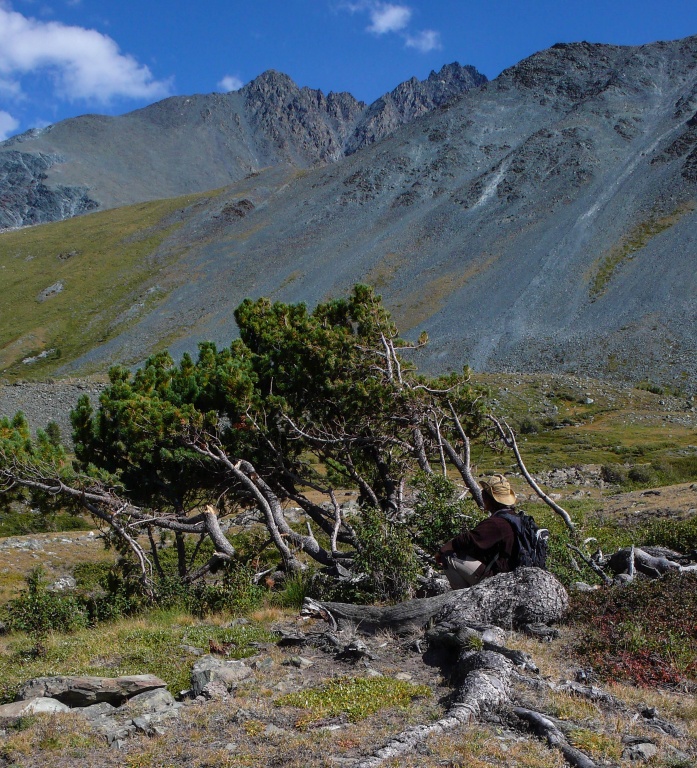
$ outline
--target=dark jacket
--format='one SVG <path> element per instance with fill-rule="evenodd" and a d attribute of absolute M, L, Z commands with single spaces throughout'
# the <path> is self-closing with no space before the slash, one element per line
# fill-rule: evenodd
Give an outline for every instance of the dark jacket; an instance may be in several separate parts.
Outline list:
<path fill-rule="evenodd" d="M 469 531 L 464 531 L 453 539 L 452 543 L 456 556 L 463 558 L 467 556 L 473 557 L 487 564 L 498 554 L 498 558 L 489 571 L 487 575 L 509 572 L 514 569 L 513 562 L 514 549 L 516 540 L 513 525 L 503 518 L 493 514 Z M 514 509 L 499 510 L 511 514 L 516 514 Z"/>

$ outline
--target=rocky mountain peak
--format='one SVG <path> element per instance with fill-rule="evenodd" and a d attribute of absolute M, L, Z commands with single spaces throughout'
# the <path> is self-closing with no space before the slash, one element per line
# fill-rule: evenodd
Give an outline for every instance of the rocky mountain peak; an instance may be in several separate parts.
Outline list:
<path fill-rule="evenodd" d="M 460 97 L 470 90 L 487 82 L 486 76 L 479 72 L 472 66 L 462 66 L 457 61 L 442 67 L 439 72 L 432 71 L 426 80 L 420 81 L 414 77 L 404 82 L 372 104 L 357 126 L 347 144 L 346 153 L 351 154 L 364 146 L 372 144 L 390 134 L 400 126 L 436 108 L 443 106 Z"/>

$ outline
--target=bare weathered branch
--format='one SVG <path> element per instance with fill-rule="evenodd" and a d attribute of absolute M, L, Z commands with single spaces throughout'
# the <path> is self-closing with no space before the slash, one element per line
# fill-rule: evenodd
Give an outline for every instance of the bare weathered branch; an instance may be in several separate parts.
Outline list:
<path fill-rule="evenodd" d="M 502 440 L 506 446 L 510 448 L 513 452 L 521 472 L 530 486 L 539 497 L 564 520 L 567 527 L 572 533 L 576 533 L 576 528 L 567 511 L 565 510 L 546 494 L 539 486 L 527 469 L 520 453 L 512 428 L 504 421 L 489 415 L 488 417 L 496 427 Z"/>

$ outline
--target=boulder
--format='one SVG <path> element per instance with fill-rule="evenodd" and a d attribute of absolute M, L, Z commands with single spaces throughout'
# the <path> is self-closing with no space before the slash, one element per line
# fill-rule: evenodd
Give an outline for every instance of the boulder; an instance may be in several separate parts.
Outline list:
<path fill-rule="evenodd" d="M 175 706 L 176 702 L 174 698 L 166 688 L 158 688 L 137 694 L 129 699 L 126 706 L 129 713 L 134 717 L 147 714 L 158 714 L 170 710 Z"/>
<path fill-rule="evenodd" d="M 31 679 L 20 688 L 17 699 L 22 701 L 38 697 L 46 697 L 58 700 L 72 707 L 84 707 L 101 702 L 107 702 L 117 706 L 127 699 L 147 691 L 166 687 L 166 683 L 154 675 L 146 674 L 114 678 L 67 676 L 45 677 Z"/>
<path fill-rule="evenodd" d="M 45 713 L 68 712 L 70 708 L 53 698 L 43 697 L 36 697 L 1 705 L 0 706 L 0 720 L 4 720 L 17 721 L 24 716 L 32 714 Z"/>
<path fill-rule="evenodd" d="M 252 671 L 243 661 L 226 661 L 209 654 L 200 658 L 194 663 L 191 674 L 191 687 L 193 697 L 199 696 L 210 682 L 217 681 L 223 682 L 229 690 L 235 687 L 242 681 L 253 675 Z"/>

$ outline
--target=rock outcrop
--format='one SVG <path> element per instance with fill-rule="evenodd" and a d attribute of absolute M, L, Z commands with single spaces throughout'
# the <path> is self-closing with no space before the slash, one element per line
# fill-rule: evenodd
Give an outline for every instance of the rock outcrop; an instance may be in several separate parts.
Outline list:
<path fill-rule="evenodd" d="M 170 98 L 121 117 L 88 115 L 22 134 L 0 144 L 0 229 L 59 220 L 93 210 L 211 189 L 231 184 L 266 166 L 284 164 L 302 168 L 333 162 L 392 133 L 396 128 L 484 83 L 487 78 L 472 67 L 452 63 L 420 83 L 415 77 L 368 107 L 349 93 L 328 93 L 296 85 L 289 76 L 269 69 L 236 92 Z"/>

